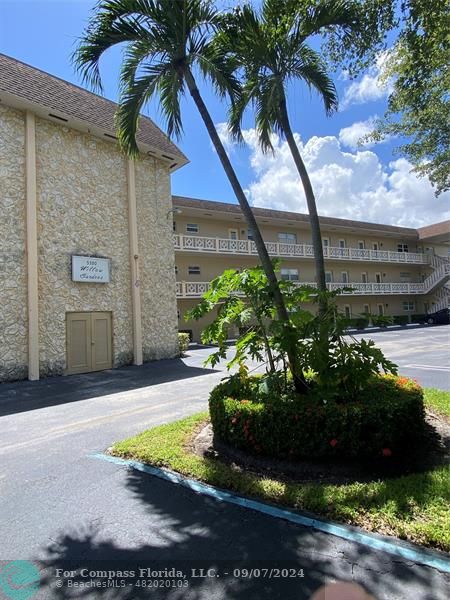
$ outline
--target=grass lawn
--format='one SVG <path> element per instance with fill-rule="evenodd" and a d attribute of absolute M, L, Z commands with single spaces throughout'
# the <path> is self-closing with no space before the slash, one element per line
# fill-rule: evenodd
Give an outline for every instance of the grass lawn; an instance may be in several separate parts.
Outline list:
<path fill-rule="evenodd" d="M 343 485 L 319 484 L 299 484 L 280 481 L 234 470 L 229 466 L 214 460 L 192 454 L 187 447 L 195 432 L 209 418 L 206 412 L 146 431 L 137 436 L 115 444 L 112 451 L 114 455 L 166 468 L 221 488 L 230 489 L 242 494 L 293 508 L 307 510 L 333 520 L 359 526 L 367 530 L 395 536 L 446 551 L 450 551 L 450 466 L 440 467 L 425 473 L 416 474 L 364 483 L 355 483 Z M 431 389 L 425 391 L 425 403 L 429 409 L 450 419 L 450 393 Z"/>
<path fill-rule="evenodd" d="M 424 391 L 425 403 L 428 408 L 435 413 L 449 420 L 450 420 L 450 392 L 446 392 L 433 388 L 425 388 Z"/>

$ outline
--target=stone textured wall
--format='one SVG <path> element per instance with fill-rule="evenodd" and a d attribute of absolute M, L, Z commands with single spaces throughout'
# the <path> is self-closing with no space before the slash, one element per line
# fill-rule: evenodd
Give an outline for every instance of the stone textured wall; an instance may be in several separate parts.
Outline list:
<path fill-rule="evenodd" d="M 7 381 L 26 377 L 28 369 L 27 330 L 27 290 L 26 286 L 25 223 L 25 155 L 24 143 L 25 131 L 24 114 L 4 106 L 0 105 L 0 313 L 0 381 Z"/>
<path fill-rule="evenodd" d="M 126 159 L 114 144 L 51 122 L 36 118 L 36 131 L 38 228 L 40 376 L 64 373 L 66 366 L 66 312 L 111 311 L 113 320 L 113 362 L 115 367 L 131 363 L 133 358 L 131 283 L 129 249 Z M 27 377 L 27 329 L 26 246 L 24 113 L 0 106 L 0 331 L 0 382 Z M 139 246 L 141 269 L 140 291 L 142 300 L 144 360 L 175 356 L 177 352 L 177 324 L 175 291 L 174 256 L 171 229 L 172 219 L 165 218 L 171 207 L 170 188 L 170 173 L 165 165 L 146 156 L 137 162 L 136 170 Z M 73 254 L 111 258 L 111 282 L 107 284 L 80 283 L 71 281 L 71 258 Z"/>
<path fill-rule="evenodd" d="M 136 162 L 136 187 L 141 286 L 143 349 L 144 361 L 178 355 L 177 324 L 177 311 L 175 291 L 175 263 L 172 233 L 172 213 L 167 213 L 172 209 L 170 186 L 170 175 L 166 165 L 146 156 Z"/>
<path fill-rule="evenodd" d="M 126 168 L 125 159 L 113 144 L 47 121 L 38 119 L 36 126 L 39 259 L 39 309 L 40 365 L 41 375 L 62 374 L 66 366 L 66 311 L 112 311 L 113 327 L 113 364 L 118 366 L 130 363 L 132 359 L 132 323 L 130 281 Z M 81 283 L 71 281 L 71 254 L 107 257 L 111 259 L 111 282 L 107 284 Z"/>

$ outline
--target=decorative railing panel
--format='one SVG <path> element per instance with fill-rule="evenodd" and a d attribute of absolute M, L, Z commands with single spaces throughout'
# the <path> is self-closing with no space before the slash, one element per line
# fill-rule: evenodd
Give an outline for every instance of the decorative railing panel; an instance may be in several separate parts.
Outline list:
<path fill-rule="evenodd" d="M 358 283 L 360 282 L 338 283 L 335 282 L 326 284 L 329 291 L 342 290 L 342 295 L 411 295 L 426 294 L 428 291 L 425 283 L 405 283 L 401 282 L 385 283 Z M 178 298 L 192 298 L 199 297 L 209 289 L 209 282 L 177 282 L 176 292 Z M 317 285 L 313 282 L 299 282 L 295 285 L 308 285 L 314 287 Z"/>
<path fill-rule="evenodd" d="M 220 253 L 242 255 L 257 255 L 256 245 L 250 240 L 237 240 L 225 238 L 192 236 L 179 234 L 174 234 L 174 249 L 181 251 L 195 251 L 211 253 Z M 369 262 L 382 262 L 416 264 L 430 264 L 430 257 L 426 254 L 365 249 L 355 248 L 344 248 L 327 246 L 323 248 L 325 258 L 336 260 L 349 260 Z M 314 247 L 309 244 L 293 244 L 278 242 L 265 242 L 269 255 L 281 257 L 299 257 L 314 258 Z"/>

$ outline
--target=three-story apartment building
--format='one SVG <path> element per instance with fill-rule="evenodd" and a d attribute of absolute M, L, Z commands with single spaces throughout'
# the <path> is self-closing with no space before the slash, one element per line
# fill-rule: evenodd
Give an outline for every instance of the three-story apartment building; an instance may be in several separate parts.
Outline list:
<path fill-rule="evenodd" d="M 320 217 L 328 286 L 330 290 L 345 287 L 353 288 L 338 297 L 338 305 L 349 318 L 365 313 L 397 316 L 429 313 L 448 306 L 450 291 L 447 285 L 450 275 L 449 247 L 450 243 L 450 221 L 416 229 L 326 217 Z M 186 311 L 196 305 L 212 279 L 228 268 L 242 269 L 258 264 L 258 255 L 239 205 L 173 196 L 173 222 L 176 270 L 179 329 L 190 331 L 194 340 L 199 340 L 202 329 L 208 321 L 187 322 L 183 319 Z M 255 208 L 254 212 L 270 255 L 281 260 L 280 277 L 304 284 L 315 284 L 315 271 L 308 215 L 260 208 Z"/>

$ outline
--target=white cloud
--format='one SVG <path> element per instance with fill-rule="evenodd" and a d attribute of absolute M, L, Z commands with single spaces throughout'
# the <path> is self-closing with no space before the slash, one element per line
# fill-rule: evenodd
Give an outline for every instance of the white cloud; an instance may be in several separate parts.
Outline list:
<path fill-rule="evenodd" d="M 315 193 L 319 214 L 329 216 L 414 227 L 450 219 L 450 193 L 445 193 L 436 199 L 432 187 L 427 178 L 419 178 L 412 172 L 410 163 L 403 158 L 384 166 L 377 155 L 371 150 L 344 151 L 339 140 L 335 136 L 313 137 L 303 144 L 299 135 L 294 134 L 310 176 Z M 250 151 L 250 165 L 255 179 L 247 186 L 250 203 L 255 206 L 306 213 L 307 209 L 304 194 L 287 143 L 274 136 L 275 154 L 263 154 L 258 146 L 255 130 L 251 129 L 243 132 Z"/>
<path fill-rule="evenodd" d="M 221 122 L 216 124 L 216 130 L 223 145 L 228 154 L 232 152 L 235 145 L 231 138 L 228 126 L 226 122 Z M 212 148 L 213 146 L 211 141 Z"/>
<path fill-rule="evenodd" d="M 361 104 L 386 97 L 392 90 L 392 80 L 388 80 L 384 81 L 382 77 L 384 67 L 389 57 L 389 52 L 386 51 L 379 54 L 374 65 L 368 69 L 368 71 L 359 81 L 353 82 L 346 88 L 342 102 L 340 106 L 341 110 L 348 108 L 351 104 Z"/>
<path fill-rule="evenodd" d="M 369 148 L 379 143 L 387 141 L 389 137 L 384 138 L 381 142 L 369 141 L 362 139 L 374 130 L 375 123 L 378 117 L 375 115 L 364 121 L 359 121 L 354 123 L 348 127 L 342 128 L 339 132 L 339 140 L 343 146 L 353 149 L 357 149 L 362 147 Z"/>

